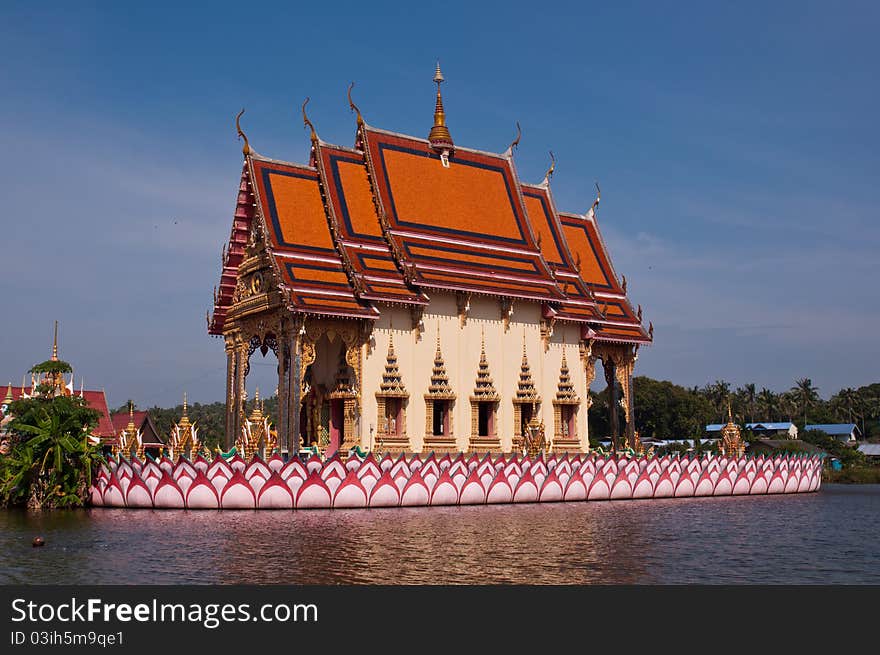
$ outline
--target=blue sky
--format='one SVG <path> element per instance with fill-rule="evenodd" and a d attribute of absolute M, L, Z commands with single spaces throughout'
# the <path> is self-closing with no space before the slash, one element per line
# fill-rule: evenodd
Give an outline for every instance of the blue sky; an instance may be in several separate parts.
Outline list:
<path fill-rule="evenodd" d="M 132 397 L 142 406 L 176 403 L 185 389 L 196 402 L 222 399 L 225 365 L 221 341 L 206 336 L 205 316 L 219 273 L 221 249 L 229 231 L 242 156 L 232 122 L 239 108 L 253 148 L 270 157 L 304 162 L 309 144 L 297 111 L 305 96 L 311 96 L 310 115 L 322 139 L 351 146 L 355 125 L 344 94 L 353 79 L 357 101 L 370 125 L 425 136 L 432 122 L 434 61 L 442 62 L 448 123 L 457 144 L 501 152 L 513 139 L 517 119 L 524 133 L 515 161 L 524 181 L 541 180 L 552 148 L 558 161 L 552 187 L 560 210 L 584 211 L 593 199 L 593 179 L 604 189 L 599 222 L 632 297 L 655 324 L 655 346 L 641 350 L 637 373 L 697 386 L 720 378 L 783 390 L 799 377 L 811 377 L 825 398 L 839 388 L 877 381 L 880 353 L 877 273 L 880 143 L 877 124 L 880 9 L 876 3 L 497 3 L 214 3 L 210 9 L 185 3 L 4 3 L 0 9 L 0 142 L 3 189 L 0 292 L 5 310 L 0 348 L 0 375 L 14 382 L 49 350 L 53 319 L 61 320 L 61 349 L 88 387 L 105 387 L 113 407 Z M 254 379 L 265 389 L 272 385 L 274 362 L 255 362 Z"/>

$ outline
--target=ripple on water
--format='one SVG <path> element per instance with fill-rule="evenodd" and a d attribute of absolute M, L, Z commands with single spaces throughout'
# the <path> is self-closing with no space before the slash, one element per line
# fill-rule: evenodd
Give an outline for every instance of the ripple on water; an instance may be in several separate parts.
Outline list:
<path fill-rule="evenodd" d="M 272 511 L 157 511 L 108 509 L 44 512 L 0 511 L 0 547 L 6 559 L 0 573 L 1 583 L 98 583 L 415 584 L 766 583 L 880 583 L 880 560 L 873 543 L 880 530 L 880 485 L 825 485 L 819 493 L 793 496 L 731 497 L 578 503 L 358 510 Z M 35 550 L 30 543 L 37 533 L 46 539 L 46 547 Z"/>

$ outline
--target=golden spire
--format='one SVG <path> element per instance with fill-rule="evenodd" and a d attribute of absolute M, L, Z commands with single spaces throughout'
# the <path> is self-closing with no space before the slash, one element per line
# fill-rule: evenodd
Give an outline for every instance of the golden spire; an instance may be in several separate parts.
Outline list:
<path fill-rule="evenodd" d="M 552 151 L 549 151 L 550 156 L 551 160 L 551 164 L 544 177 L 543 184 L 549 184 L 550 179 L 555 171 L 555 157 Z"/>
<path fill-rule="evenodd" d="M 52 354 L 51 361 L 58 361 L 58 322 L 56 319 L 54 326 L 54 336 Z"/>
<path fill-rule="evenodd" d="M 243 140 L 242 152 L 246 156 L 251 153 L 251 149 L 247 138 L 240 125 L 240 117 L 245 113 L 245 109 L 243 108 L 236 117 L 236 127 L 237 133 L 239 138 Z"/>
<path fill-rule="evenodd" d="M 302 105 L 302 113 L 304 125 L 310 128 L 310 138 L 313 143 L 319 141 L 314 127 L 312 123 L 307 116 L 306 111 L 306 107 L 310 100 L 310 97 L 307 97 Z"/>
<path fill-rule="evenodd" d="M 191 424 L 188 415 L 188 409 L 187 394 L 188 393 L 184 392 L 183 403 L 182 415 L 180 420 L 178 424 L 182 431 L 184 431 L 189 428 Z"/>
<path fill-rule="evenodd" d="M 13 402 L 12 387 L 11 382 L 9 382 L 7 389 L 6 395 L 3 404 L 8 405 Z"/>
<path fill-rule="evenodd" d="M 260 402 L 259 387 L 256 387 L 255 392 L 254 402 L 254 406 L 251 414 L 249 420 L 253 423 L 261 423 L 264 417 L 262 411 Z"/>
<path fill-rule="evenodd" d="M 129 422 L 126 428 L 126 432 L 132 437 L 137 431 L 134 421 L 133 416 L 133 401 L 129 400 Z"/>
<path fill-rule="evenodd" d="M 451 135 L 446 125 L 445 112 L 443 105 L 440 87 L 441 83 L 445 81 L 438 60 L 433 80 L 437 85 L 437 91 L 434 118 L 434 123 L 430 131 L 428 138 L 431 147 L 437 151 L 448 153 L 455 148 Z"/>
<path fill-rule="evenodd" d="M 350 105 L 350 109 L 356 113 L 357 117 L 357 123 L 358 127 L 362 127 L 365 124 L 359 109 L 353 101 L 351 94 L 352 89 L 355 84 L 352 80 L 348 89 L 348 100 Z"/>
<path fill-rule="evenodd" d="M 508 149 L 508 151 L 512 153 L 514 148 L 518 147 L 520 140 L 522 135 L 520 125 L 518 121 L 516 121 L 517 135 L 515 139 L 511 143 Z"/>

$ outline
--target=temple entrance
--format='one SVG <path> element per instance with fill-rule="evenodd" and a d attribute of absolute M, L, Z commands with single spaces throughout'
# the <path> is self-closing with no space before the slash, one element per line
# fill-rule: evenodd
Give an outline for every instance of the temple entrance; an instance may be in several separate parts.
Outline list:
<path fill-rule="evenodd" d="M 300 431 L 303 446 L 317 450 L 329 457 L 339 450 L 353 435 L 350 406 L 356 397 L 352 381 L 352 372 L 345 358 L 346 347 L 343 341 L 337 337 L 331 339 L 325 334 L 314 344 L 315 359 L 307 368 L 304 375 L 303 394 L 300 417 Z"/>

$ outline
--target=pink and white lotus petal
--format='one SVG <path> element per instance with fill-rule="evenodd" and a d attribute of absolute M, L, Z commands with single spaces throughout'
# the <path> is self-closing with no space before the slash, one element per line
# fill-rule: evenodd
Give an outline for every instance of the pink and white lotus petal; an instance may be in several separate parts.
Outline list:
<path fill-rule="evenodd" d="M 241 471 L 234 468 L 234 472 L 220 495 L 221 507 L 224 509 L 252 509 L 256 507 L 256 496 L 253 489 Z"/>
<path fill-rule="evenodd" d="M 633 486 L 625 472 L 622 472 L 614 482 L 610 489 L 609 499 L 613 500 L 626 499 L 631 499 L 633 496 Z"/>
<path fill-rule="evenodd" d="M 350 471 L 346 477 L 341 483 L 334 494 L 333 503 L 333 508 L 362 508 L 368 506 L 368 493 L 360 481 L 356 471 Z"/>
<path fill-rule="evenodd" d="M 331 491 L 316 471 L 313 471 L 300 487 L 297 493 L 295 505 L 297 509 L 328 508 L 332 506 L 332 496 Z"/>
<path fill-rule="evenodd" d="M 513 503 L 528 503 L 537 502 L 539 497 L 539 488 L 532 473 L 531 468 L 525 470 L 522 476 L 519 480 L 514 489 L 513 498 Z"/>
<path fill-rule="evenodd" d="M 400 492 L 398 488 L 395 484 L 390 474 L 391 466 L 389 466 L 370 491 L 369 502 L 369 507 L 395 507 L 399 505 L 400 501 Z"/>
<path fill-rule="evenodd" d="M 400 506 L 428 506 L 430 499 L 430 490 L 423 480 L 419 468 L 415 468 L 412 473 L 407 483 L 402 490 Z"/>
<path fill-rule="evenodd" d="M 500 503 L 510 503 L 513 498 L 513 490 L 508 479 L 503 470 L 498 472 L 496 476 L 489 485 L 487 491 L 487 498 L 486 502 L 489 504 Z"/>
<path fill-rule="evenodd" d="M 486 501 L 486 490 L 475 467 L 470 473 L 464 483 L 462 484 L 459 496 L 459 504 L 464 505 L 484 504 Z"/>
<path fill-rule="evenodd" d="M 448 505 L 454 505 L 458 503 L 458 490 L 449 474 L 449 466 L 442 469 L 442 472 L 434 486 L 431 493 L 431 506 Z"/>
<path fill-rule="evenodd" d="M 206 475 L 199 470 L 195 478 L 186 493 L 186 507 L 192 509 L 216 509 L 220 507 L 220 497 L 218 491 L 211 480 L 208 479 Z M 222 475 L 218 477 L 225 480 Z"/>
<path fill-rule="evenodd" d="M 258 493 L 257 500 L 257 506 L 261 509 L 291 509 L 295 507 L 294 497 L 286 483 L 281 477 L 277 471 L 273 471 L 267 481 L 262 486 Z"/>
<path fill-rule="evenodd" d="M 153 493 L 153 506 L 157 508 L 182 509 L 186 507 L 184 493 L 170 475 L 166 473 L 159 482 Z"/>

